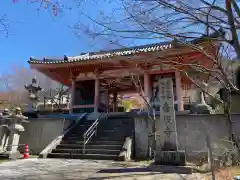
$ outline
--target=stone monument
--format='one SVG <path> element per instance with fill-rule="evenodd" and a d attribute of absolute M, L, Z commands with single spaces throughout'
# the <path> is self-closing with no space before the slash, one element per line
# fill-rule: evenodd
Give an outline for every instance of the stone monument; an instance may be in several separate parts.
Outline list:
<path fill-rule="evenodd" d="M 184 166 L 186 162 L 186 159 L 185 152 L 181 151 L 181 153 L 178 149 L 178 142 L 176 126 L 175 114 L 174 103 L 173 82 L 171 78 L 161 78 L 159 81 L 159 89 L 160 111 L 160 119 L 156 118 L 156 131 L 159 136 L 156 144 L 155 163 L 155 164 L 164 165 L 179 165 Z"/>
<path fill-rule="evenodd" d="M 36 112 L 38 109 L 38 103 L 39 101 L 38 94 L 42 89 L 38 83 L 37 85 L 37 81 L 35 76 L 33 79 L 32 77 L 32 82 L 31 84 L 27 84 L 24 86 L 28 92 L 29 103 L 28 104 L 28 111 L 32 112 L 32 111 Z"/>
<path fill-rule="evenodd" d="M 20 152 L 18 151 L 19 145 L 20 132 L 26 131 L 25 130 L 22 124 L 28 122 L 27 120 L 26 122 L 27 117 L 22 115 L 21 109 L 18 106 L 13 113 L 8 112 L 10 111 L 5 110 L 2 114 L 1 119 L 2 123 L 1 128 L 3 128 L 1 134 L 1 142 L 0 140 L 1 145 L 0 148 L 1 146 L 0 156 L 3 157 L 13 159 L 19 158 L 20 156 Z"/>

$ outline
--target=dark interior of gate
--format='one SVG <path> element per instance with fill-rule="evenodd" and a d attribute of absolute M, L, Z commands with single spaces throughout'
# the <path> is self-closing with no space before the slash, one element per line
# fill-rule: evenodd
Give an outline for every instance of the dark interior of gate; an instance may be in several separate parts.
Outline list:
<path fill-rule="evenodd" d="M 144 93 L 146 91 L 144 88 L 144 79 L 143 75 L 136 77 L 129 76 L 114 78 L 100 79 L 100 92 L 98 112 L 125 112 L 126 110 L 123 104 L 123 100 L 135 99 L 133 106 L 133 110 L 139 109 L 144 107 L 145 100 Z M 94 107 L 95 85 L 95 80 L 88 80 L 84 81 L 80 81 L 76 82 L 75 93 L 74 108 L 73 112 L 76 113 L 90 112 L 94 112 Z M 162 75 L 149 75 L 150 80 L 149 83 L 151 91 L 150 101 L 149 102 L 157 111 L 159 107 L 158 86 L 158 79 L 164 77 L 173 78 L 173 83 L 174 95 L 176 92 L 176 88 L 175 77 L 174 73 L 170 73 Z M 177 101 L 177 96 L 175 95 L 175 101 Z M 175 108 L 177 111 L 177 104 L 175 104 Z"/>

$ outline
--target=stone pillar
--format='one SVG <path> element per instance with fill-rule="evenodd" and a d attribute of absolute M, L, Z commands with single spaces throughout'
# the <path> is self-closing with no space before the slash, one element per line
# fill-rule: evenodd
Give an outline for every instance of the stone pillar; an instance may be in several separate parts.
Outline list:
<path fill-rule="evenodd" d="M 18 152 L 18 147 L 20 136 L 18 132 L 17 131 L 13 131 L 13 129 L 10 133 L 8 141 L 8 145 L 7 150 L 8 151 L 12 153 L 14 153 Z"/>
<path fill-rule="evenodd" d="M 95 81 L 95 93 L 94 97 L 95 95 L 94 100 L 94 112 L 98 112 L 99 103 L 100 97 L 100 82 L 99 78 L 96 78 Z"/>
<path fill-rule="evenodd" d="M 151 91 L 150 81 L 150 77 L 148 73 L 146 71 L 144 74 L 144 95 L 147 101 L 150 103 Z"/>
<path fill-rule="evenodd" d="M 178 150 L 178 142 L 176 126 L 175 114 L 174 103 L 173 82 L 171 78 L 164 78 L 159 80 L 159 84 L 160 114 L 160 119 L 156 119 L 156 132 L 159 136 L 158 135 L 159 139 L 157 141 L 156 145 L 155 162 L 156 164 L 167 165 L 185 165 L 185 153 L 180 153 Z"/>
<path fill-rule="evenodd" d="M 179 71 L 176 71 L 175 74 L 176 89 L 177 103 L 178 101 L 177 107 L 178 105 L 178 111 L 182 111 L 184 110 L 184 106 L 183 102 L 182 93 L 181 78 L 181 75 Z"/>
<path fill-rule="evenodd" d="M 3 125 L 0 125 L 0 153 L 6 151 L 6 147 L 8 143 L 9 131 L 7 127 Z"/>
<path fill-rule="evenodd" d="M 11 159 L 17 159 L 20 157 L 20 153 L 18 150 L 19 146 L 20 132 L 26 131 L 22 125 L 24 123 L 30 121 L 26 121 L 27 117 L 22 115 L 21 109 L 20 108 L 16 108 L 14 115 L 8 112 L 8 115 L 6 114 L 1 117 L 1 120 L 6 120 L 5 123 L 5 125 L 1 127 L 5 127 L 7 131 L 5 131 L 5 135 L 4 139 L 5 139 L 1 146 L 2 148 L 0 154 L 1 157 L 3 157 Z"/>
<path fill-rule="evenodd" d="M 69 109 L 69 113 L 72 114 L 73 112 L 73 108 L 75 101 L 74 103 L 75 99 L 75 95 L 76 81 L 75 79 L 72 79 L 71 92 L 71 99 Z"/>

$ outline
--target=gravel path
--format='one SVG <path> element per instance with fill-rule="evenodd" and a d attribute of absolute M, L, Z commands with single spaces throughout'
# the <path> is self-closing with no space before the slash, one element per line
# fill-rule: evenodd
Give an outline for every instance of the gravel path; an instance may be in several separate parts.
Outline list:
<path fill-rule="evenodd" d="M 205 180 L 204 175 L 196 174 L 188 174 L 166 173 L 173 169 L 168 167 L 161 168 L 161 173 L 159 168 L 147 168 L 147 165 L 143 163 L 129 162 L 119 162 L 105 161 L 83 160 L 77 160 L 55 159 L 28 159 L 26 160 L 22 160 L 12 161 L 0 164 L 0 180 L 86 180 L 100 180 L 104 179 L 125 180 L 191 180 Z M 165 173 L 162 173 L 163 170 Z"/>

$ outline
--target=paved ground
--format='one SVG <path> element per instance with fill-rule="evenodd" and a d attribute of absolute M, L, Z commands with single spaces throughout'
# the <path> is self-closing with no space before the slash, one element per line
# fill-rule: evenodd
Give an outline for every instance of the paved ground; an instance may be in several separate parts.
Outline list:
<path fill-rule="evenodd" d="M 174 169 L 167 167 L 162 168 L 160 173 L 159 169 L 154 170 L 147 167 L 147 164 L 142 163 L 130 162 L 126 163 L 122 162 L 102 161 L 86 160 L 79 160 L 39 159 L 28 159 L 26 160 L 22 160 L 12 161 L 0 164 L 0 180 L 100 180 L 104 179 L 125 180 L 187 180 L 205 180 L 204 175 L 196 174 L 186 174 L 168 173 Z M 182 171 L 180 168 L 178 171 Z M 164 171 L 165 173 L 161 172 Z"/>

